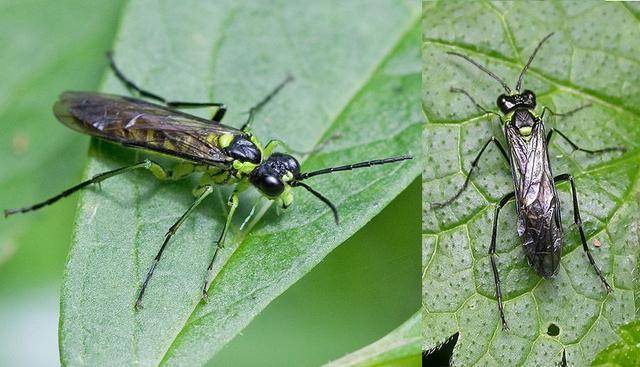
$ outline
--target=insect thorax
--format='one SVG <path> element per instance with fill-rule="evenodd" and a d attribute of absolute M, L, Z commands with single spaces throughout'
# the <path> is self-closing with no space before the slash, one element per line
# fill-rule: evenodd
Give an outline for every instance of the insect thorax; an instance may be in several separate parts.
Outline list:
<path fill-rule="evenodd" d="M 535 125 L 541 122 L 541 121 L 531 110 L 523 108 L 518 108 L 506 114 L 503 119 L 503 123 L 508 124 L 515 128 L 518 132 L 520 136 L 526 139 L 530 136 Z"/>

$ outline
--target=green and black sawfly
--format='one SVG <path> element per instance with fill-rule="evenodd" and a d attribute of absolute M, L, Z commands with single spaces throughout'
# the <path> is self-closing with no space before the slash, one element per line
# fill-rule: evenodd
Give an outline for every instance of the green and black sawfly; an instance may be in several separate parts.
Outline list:
<path fill-rule="evenodd" d="M 293 78 L 289 76 L 256 105 L 249 110 L 247 119 L 239 129 L 221 123 L 227 109 L 225 104 L 216 102 L 189 102 L 171 101 L 141 88 L 125 76 L 115 63 L 112 54 L 108 53 L 111 68 L 120 81 L 128 88 L 157 103 L 151 103 L 138 98 L 93 92 L 63 92 L 53 107 L 54 114 L 58 120 L 68 127 L 79 132 L 128 147 L 157 153 L 181 160 L 173 170 L 169 170 L 149 158 L 134 164 L 98 174 L 46 200 L 31 206 L 4 210 L 5 217 L 18 213 L 23 213 L 40 209 L 91 185 L 99 183 L 111 177 L 139 169 L 149 170 L 159 180 L 178 180 L 196 173 L 201 173 L 199 182 L 192 192 L 196 199 L 177 221 L 169 228 L 141 286 L 134 306 L 137 310 L 142 307 L 142 298 L 156 268 L 171 238 L 198 205 L 211 194 L 217 185 L 235 185 L 227 203 L 229 210 L 222 230 L 216 242 L 214 253 L 208 267 L 202 291 L 202 299 L 206 301 L 213 266 L 219 251 L 223 246 L 228 229 L 239 202 L 239 193 L 253 186 L 265 197 L 276 202 L 282 208 L 288 208 L 293 202 L 292 188 L 302 187 L 328 206 L 333 213 L 335 223 L 339 223 L 338 210 L 331 201 L 304 181 L 314 176 L 403 161 L 413 158 L 407 155 L 385 158 L 303 172 L 300 163 L 292 155 L 274 151 L 281 141 L 273 139 L 263 147 L 259 141 L 249 130 L 257 112 L 273 98 Z M 216 107 L 216 112 L 210 120 L 181 112 L 177 108 L 194 108 L 199 107 Z"/>

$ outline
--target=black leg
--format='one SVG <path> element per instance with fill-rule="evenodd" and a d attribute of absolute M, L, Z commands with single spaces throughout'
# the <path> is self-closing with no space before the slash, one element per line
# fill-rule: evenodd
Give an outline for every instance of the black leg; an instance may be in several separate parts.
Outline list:
<path fill-rule="evenodd" d="M 226 105 L 222 104 L 220 104 L 217 110 L 211 119 L 212 122 L 216 122 L 219 123 L 221 122 L 225 115 L 227 110 Z"/>
<path fill-rule="evenodd" d="M 501 119 L 501 115 L 498 113 L 487 109 L 482 106 L 466 91 L 462 89 L 453 87 L 449 89 L 451 90 L 449 91 L 456 93 L 461 93 L 465 95 L 476 107 L 484 113 L 487 114 L 492 114 L 497 116 Z"/>
<path fill-rule="evenodd" d="M 206 302 L 208 302 L 208 295 L 207 290 L 211 281 L 213 266 L 216 258 L 220 249 L 224 247 L 224 241 L 231 221 L 239 202 L 238 193 L 236 190 L 231 195 L 228 200 L 229 212 L 222 231 L 216 243 L 214 253 L 207 269 L 207 272 L 204 284 L 202 290 L 202 299 Z"/>
<path fill-rule="evenodd" d="M 549 108 L 545 106 L 542 111 L 540 118 L 542 119 L 543 118 L 546 111 L 547 111 L 552 115 L 560 117 L 567 117 L 581 110 L 586 108 L 591 107 L 591 103 L 586 103 L 588 104 L 582 105 L 572 110 L 562 113 L 555 112 Z"/>
<path fill-rule="evenodd" d="M 293 77 L 289 75 L 266 96 L 257 104 L 248 110 L 249 115 L 246 121 L 241 128 L 242 131 L 247 131 L 255 116 L 259 111 L 265 105 L 288 83 L 292 81 Z"/>
<path fill-rule="evenodd" d="M 563 349 L 562 356 L 562 358 L 559 365 L 561 367 L 568 367 L 566 356 L 566 351 L 567 350 Z"/>
<path fill-rule="evenodd" d="M 273 139 L 268 142 L 265 146 L 265 156 L 269 156 L 271 154 L 266 154 L 266 152 L 272 153 L 278 144 L 283 147 L 288 153 L 299 155 L 306 155 L 319 152 L 323 150 L 329 143 L 342 137 L 342 133 L 336 133 L 328 137 L 330 138 L 325 139 L 314 148 L 309 150 L 303 151 L 294 149 L 287 144 L 281 140 L 277 139 Z"/>
<path fill-rule="evenodd" d="M 578 228 L 583 248 L 587 255 L 589 261 L 596 273 L 599 277 L 608 293 L 612 292 L 613 290 L 610 286 L 597 265 L 592 255 L 587 243 L 586 237 L 584 233 L 582 222 L 579 209 L 576 190 L 573 176 L 569 174 L 562 174 L 554 177 L 554 182 L 569 181 L 570 183 L 572 194 L 574 218 L 574 222 Z"/>
<path fill-rule="evenodd" d="M 107 54 L 111 67 L 115 74 L 127 88 L 135 90 L 142 96 L 153 99 L 174 108 L 187 108 L 210 107 L 219 107 L 212 119 L 213 122 L 220 122 L 226 113 L 226 108 L 225 104 L 217 102 L 192 102 L 172 101 L 168 101 L 164 98 L 156 94 L 142 89 L 124 75 L 120 69 L 117 66 L 110 51 Z"/>
<path fill-rule="evenodd" d="M 216 123 L 220 123 L 226 113 L 227 109 L 226 105 L 224 103 L 212 102 L 191 102 L 173 101 L 165 102 L 167 106 L 174 108 L 189 108 L 212 107 L 218 107 L 215 113 L 211 119 L 212 122 Z"/>
<path fill-rule="evenodd" d="M 608 152 L 613 151 L 620 151 L 625 152 L 627 148 L 620 146 L 609 147 L 595 150 L 584 149 L 580 147 L 572 141 L 564 134 L 560 131 L 554 128 L 551 128 L 548 133 L 546 138 L 548 143 L 551 138 L 553 133 L 555 132 L 566 141 L 569 143 L 574 150 L 578 150 L 586 153 L 593 154 Z"/>
<path fill-rule="evenodd" d="M 200 188 L 196 199 L 192 205 L 187 210 L 170 228 L 166 234 L 163 243 L 155 257 L 149 270 L 143 282 L 134 306 L 136 310 L 141 309 L 142 307 L 142 299 L 148 284 L 152 276 L 157 265 L 161 259 L 163 253 L 168 243 L 177 230 L 197 206 L 209 195 L 213 192 L 213 186 L 207 185 Z"/>
<path fill-rule="evenodd" d="M 495 207 L 494 217 L 493 222 L 491 242 L 489 252 L 494 280 L 495 285 L 497 302 L 503 330 L 508 330 L 508 328 L 504 313 L 499 275 L 496 263 L 496 248 L 497 226 L 500 209 L 515 197 L 515 193 L 511 192 L 503 197 Z"/>
<path fill-rule="evenodd" d="M 141 95 L 145 97 L 150 98 L 163 103 L 166 103 L 166 100 L 162 97 L 155 94 L 147 91 L 140 88 L 134 83 L 126 77 L 116 65 L 115 60 L 114 62 L 112 51 L 107 52 L 107 57 L 109 61 L 111 68 L 120 81 L 128 88 L 132 89 L 136 91 Z"/>
<path fill-rule="evenodd" d="M 151 171 L 157 178 L 162 179 L 170 178 L 170 173 L 163 168 L 158 164 L 148 159 L 133 165 L 120 168 L 95 175 L 90 179 L 82 182 L 44 201 L 31 206 L 20 208 L 3 210 L 5 217 L 18 213 L 23 213 L 37 210 L 41 208 L 52 204 L 63 198 L 68 196 L 92 184 L 97 184 L 111 177 L 125 173 L 133 170 L 142 168 Z"/>
<path fill-rule="evenodd" d="M 430 205 L 434 208 L 440 208 L 445 206 L 456 200 L 467 187 L 473 172 L 474 168 L 476 168 L 479 160 L 483 153 L 486 149 L 488 145 L 492 142 L 498 147 L 501 153 L 506 160 L 509 161 L 509 159 L 505 150 L 500 143 L 495 137 L 491 137 L 483 146 L 478 154 L 473 161 L 471 167 L 462 187 L 458 190 L 456 194 L 444 202 L 440 203 L 434 203 Z"/>

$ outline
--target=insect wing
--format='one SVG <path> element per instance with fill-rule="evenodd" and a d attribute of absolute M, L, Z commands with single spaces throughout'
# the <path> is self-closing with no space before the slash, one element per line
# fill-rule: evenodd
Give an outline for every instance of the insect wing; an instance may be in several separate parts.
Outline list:
<path fill-rule="evenodd" d="M 562 250 L 562 230 L 559 203 L 548 156 L 543 122 L 534 123 L 530 136 L 521 136 L 517 128 L 510 124 L 505 124 L 505 134 L 508 143 L 511 160 L 511 166 L 516 196 L 516 204 L 518 216 L 518 233 L 521 238 L 530 264 L 541 276 L 551 277 L 557 272 Z"/>
<path fill-rule="evenodd" d="M 223 134 L 239 135 L 241 131 L 219 124 L 214 124 L 207 120 L 137 99 L 106 94 L 86 92 L 64 92 L 54 106 L 54 113 L 59 120 L 69 127 L 80 132 L 133 147 L 145 149 L 200 163 L 216 165 L 227 163 L 230 158 L 216 145 L 217 137 Z"/>

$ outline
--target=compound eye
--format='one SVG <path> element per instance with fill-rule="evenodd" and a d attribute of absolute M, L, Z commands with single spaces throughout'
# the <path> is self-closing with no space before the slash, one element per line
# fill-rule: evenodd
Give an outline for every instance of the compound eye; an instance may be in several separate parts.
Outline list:
<path fill-rule="evenodd" d="M 497 100 L 497 105 L 500 110 L 504 113 L 507 113 L 509 109 L 507 98 L 504 94 L 503 94 L 499 96 Z"/>
<path fill-rule="evenodd" d="M 284 162 L 288 170 L 295 175 L 299 174 L 300 172 L 300 165 L 298 161 L 293 157 L 291 156 L 287 156 L 285 161 Z"/>
<path fill-rule="evenodd" d="M 277 152 L 272 154 L 270 158 L 277 161 L 283 163 L 286 168 L 289 171 L 294 175 L 299 174 L 300 170 L 300 165 L 298 161 L 292 156 L 287 154 Z"/>
<path fill-rule="evenodd" d="M 526 99 L 529 104 L 535 105 L 535 95 L 532 91 L 528 90 L 525 90 L 523 93 Z"/>
<path fill-rule="evenodd" d="M 284 183 L 280 179 L 275 176 L 269 175 L 263 177 L 260 181 L 258 185 L 259 189 L 265 194 L 270 197 L 275 197 L 281 194 L 284 190 Z"/>

